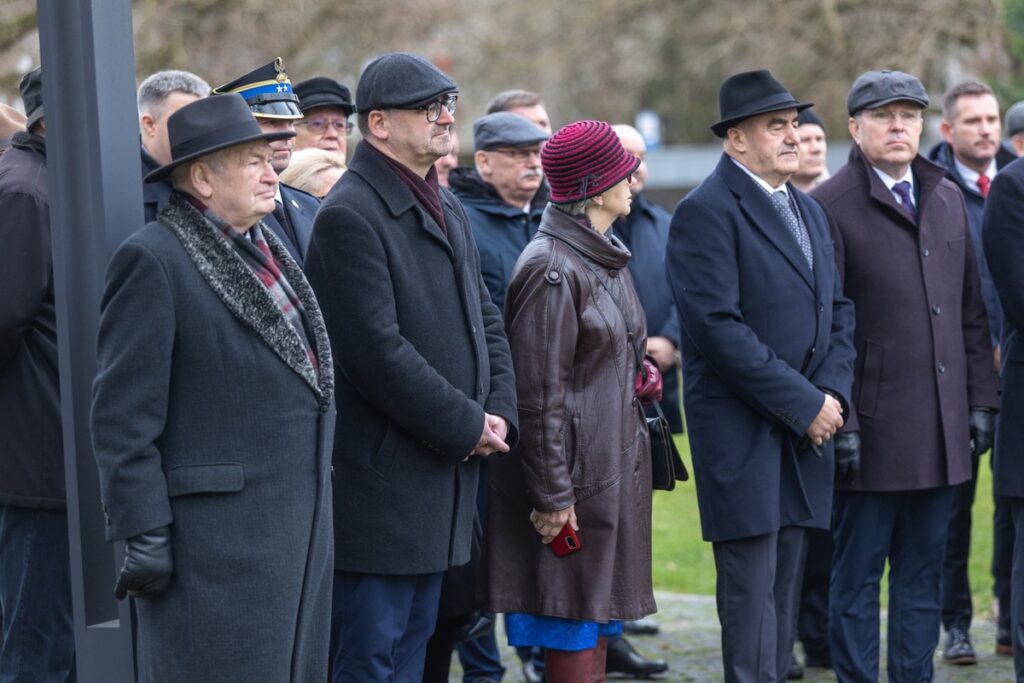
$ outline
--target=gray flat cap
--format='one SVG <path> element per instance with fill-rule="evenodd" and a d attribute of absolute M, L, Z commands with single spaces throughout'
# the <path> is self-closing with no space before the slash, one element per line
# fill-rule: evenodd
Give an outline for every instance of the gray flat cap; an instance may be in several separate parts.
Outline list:
<path fill-rule="evenodd" d="M 356 91 L 356 110 L 361 113 L 384 109 L 413 109 L 446 94 L 458 92 L 457 84 L 433 64 L 421 56 L 406 52 L 395 52 L 382 55 L 368 64 L 361 74 Z"/>
<path fill-rule="evenodd" d="M 927 107 L 930 101 L 923 85 L 915 76 L 899 71 L 883 70 L 866 72 L 857 78 L 849 92 L 847 101 L 848 111 L 851 117 L 864 110 L 877 108 L 896 101 L 909 101 L 918 104 L 923 108 Z"/>
<path fill-rule="evenodd" d="M 548 133 L 523 116 L 509 112 L 496 112 L 477 119 L 473 124 L 474 143 L 475 151 L 488 150 L 504 146 L 517 147 L 535 144 L 545 141 L 550 137 Z"/>
<path fill-rule="evenodd" d="M 1006 134 L 1008 137 L 1024 131 L 1024 100 L 1014 104 L 1008 109 L 1005 116 Z"/>

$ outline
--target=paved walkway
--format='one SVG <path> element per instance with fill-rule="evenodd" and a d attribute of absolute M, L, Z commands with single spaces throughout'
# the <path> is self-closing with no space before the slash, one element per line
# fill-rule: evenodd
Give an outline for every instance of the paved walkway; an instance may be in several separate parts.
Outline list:
<path fill-rule="evenodd" d="M 722 681 L 720 658 L 720 634 L 713 597 L 658 593 L 657 598 L 660 611 L 654 618 L 661 624 L 661 633 L 656 636 L 631 637 L 630 641 L 646 656 L 664 658 L 670 662 L 669 672 L 653 680 L 711 683 Z M 940 655 L 936 655 L 934 683 L 1010 683 L 1013 679 L 1013 667 L 1011 658 L 994 655 L 995 626 L 989 619 L 977 619 L 972 627 L 971 635 L 979 657 L 978 666 L 954 667 L 942 664 Z M 508 683 L 518 683 L 523 680 L 514 651 L 504 646 L 502 655 L 508 671 L 504 680 Z M 809 670 L 803 681 L 819 683 L 836 680 L 834 674 L 826 670 Z M 451 683 L 462 683 L 461 673 L 455 656 Z M 503 634 L 499 633 L 499 643 L 505 643 Z M 884 666 L 884 639 L 881 658 Z M 609 677 L 610 681 L 625 679 Z M 884 672 L 879 680 L 886 680 Z"/>

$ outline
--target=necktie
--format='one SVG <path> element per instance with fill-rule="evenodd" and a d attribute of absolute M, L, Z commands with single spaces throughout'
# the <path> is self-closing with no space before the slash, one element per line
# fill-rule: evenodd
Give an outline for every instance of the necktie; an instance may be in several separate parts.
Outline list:
<path fill-rule="evenodd" d="M 911 187 L 909 181 L 901 181 L 893 185 L 892 190 L 898 197 L 900 202 L 907 213 L 914 223 L 917 223 L 918 219 L 917 211 L 913 201 Z"/>
<path fill-rule="evenodd" d="M 771 194 L 772 202 L 796 240 L 809 266 L 813 271 L 813 254 L 808 233 L 806 228 L 792 209 L 786 192 L 779 190 Z"/>
<path fill-rule="evenodd" d="M 294 229 L 284 210 L 283 203 L 275 199 L 275 207 L 273 214 L 277 221 L 280 225 L 285 235 L 292 244 L 298 246 L 298 241 Z"/>
<path fill-rule="evenodd" d="M 983 198 L 987 198 L 989 190 L 990 183 L 990 179 L 985 175 L 983 174 L 978 177 L 977 183 L 980 193 Z"/>

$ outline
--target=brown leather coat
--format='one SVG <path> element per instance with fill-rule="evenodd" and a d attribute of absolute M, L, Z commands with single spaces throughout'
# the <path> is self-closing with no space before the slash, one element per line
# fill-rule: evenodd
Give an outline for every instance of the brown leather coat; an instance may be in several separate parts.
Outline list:
<path fill-rule="evenodd" d="M 516 612 L 599 621 L 638 618 L 656 610 L 651 583 L 651 472 L 649 440 L 642 408 L 633 393 L 637 364 L 630 334 L 642 350 L 646 337 L 646 321 L 627 266 L 630 254 L 615 237 L 609 240 L 549 205 L 536 236 L 518 259 L 506 297 L 505 320 L 517 381 L 520 444 L 509 456 L 491 457 L 485 559 L 489 608 L 501 612 Z M 531 509 L 551 512 L 575 504 L 582 550 L 560 558 L 544 545 L 529 519 Z"/>

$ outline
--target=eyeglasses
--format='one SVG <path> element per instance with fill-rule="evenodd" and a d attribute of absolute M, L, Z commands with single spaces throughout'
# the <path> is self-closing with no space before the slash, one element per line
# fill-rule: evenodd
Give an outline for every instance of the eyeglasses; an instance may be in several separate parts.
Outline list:
<path fill-rule="evenodd" d="M 449 95 L 416 108 L 418 110 L 425 111 L 426 115 L 427 121 L 432 123 L 438 121 L 441 115 L 442 107 L 446 109 L 448 113 L 454 115 L 457 105 L 457 96 L 453 95 Z"/>
<path fill-rule="evenodd" d="M 489 150 L 512 158 L 518 161 L 525 161 L 534 156 L 540 157 L 540 150 L 536 148 L 495 148 L 497 149 Z"/>
<path fill-rule="evenodd" d="M 882 110 L 869 110 L 866 113 L 871 120 L 879 124 L 890 125 L 898 118 L 903 125 L 909 126 L 919 123 L 922 119 L 922 115 L 920 111 L 910 111 L 904 110 L 900 111 Z"/>
<path fill-rule="evenodd" d="M 307 126 L 310 131 L 316 134 L 320 135 L 324 134 L 329 126 L 341 133 L 343 130 L 346 135 L 351 133 L 354 127 L 351 121 L 340 119 L 331 119 L 314 118 L 306 120 L 297 121 L 295 125 L 300 125 Z"/>

